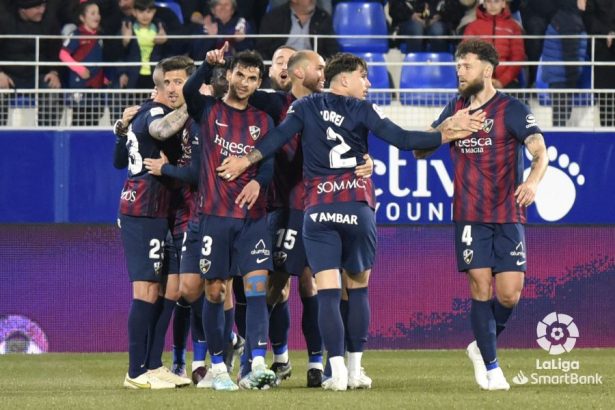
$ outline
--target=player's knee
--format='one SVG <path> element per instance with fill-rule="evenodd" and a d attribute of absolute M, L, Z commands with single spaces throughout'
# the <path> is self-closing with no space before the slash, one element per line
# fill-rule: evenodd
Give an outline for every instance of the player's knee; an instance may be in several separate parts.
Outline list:
<path fill-rule="evenodd" d="M 266 296 L 267 290 L 267 275 L 253 275 L 244 277 L 244 285 L 245 293 L 246 297 L 251 297 Z"/>
<path fill-rule="evenodd" d="M 225 299 L 226 287 L 224 282 L 220 281 L 216 281 L 206 285 L 205 291 L 205 295 L 208 301 L 212 303 L 224 303 Z"/>
<path fill-rule="evenodd" d="M 504 294 L 499 295 L 497 296 L 499 303 L 505 307 L 510 308 L 512 308 L 516 306 L 520 299 L 521 293 L 520 291 L 518 292 L 511 292 Z"/>
<path fill-rule="evenodd" d="M 171 288 L 167 287 L 164 297 L 167 299 L 175 301 L 179 300 L 182 295 L 181 296 L 180 289 L 178 288 Z"/>
<path fill-rule="evenodd" d="M 317 295 L 317 289 L 315 280 L 310 271 L 309 275 L 301 275 L 299 283 L 299 288 L 300 296 L 305 298 L 306 297 L 311 297 Z"/>

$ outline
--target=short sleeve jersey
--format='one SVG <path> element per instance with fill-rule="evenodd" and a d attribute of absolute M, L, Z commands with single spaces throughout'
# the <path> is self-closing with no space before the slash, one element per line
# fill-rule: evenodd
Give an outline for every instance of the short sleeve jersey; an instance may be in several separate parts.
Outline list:
<path fill-rule="evenodd" d="M 229 156 L 243 156 L 249 153 L 257 142 L 264 137 L 273 125 L 271 117 L 264 112 L 249 105 L 245 110 L 239 110 L 211 97 L 203 97 L 203 106 L 199 121 L 200 127 L 200 138 L 201 166 L 199 172 L 198 209 L 202 214 L 245 219 L 258 219 L 266 214 L 267 190 L 262 188 L 257 200 L 250 210 L 245 207 L 241 208 L 234 202 L 244 187 L 256 176 L 258 169 L 254 166 L 234 181 L 229 182 L 219 177 L 216 172 L 216 168 Z"/>
<path fill-rule="evenodd" d="M 511 223 L 526 223 L 526 209 L 515 202 L 514 192 L 523 181 L 523 148 L 525 139 L 533 134 L 542 133 L 528 106 L 515 98 L 498 91 L 491 99 L 480 108 L 486 113 L 487 118 L 482 129 L 468 137 L 450 144 L 450 151 L 454 167 L 454 192 L 453 219 L 458 222 Z M 437 120 L 431 126 L 435 128 L 451 115 L 469 105 L 470 100 L 459 96 L 447 105 Z"/>

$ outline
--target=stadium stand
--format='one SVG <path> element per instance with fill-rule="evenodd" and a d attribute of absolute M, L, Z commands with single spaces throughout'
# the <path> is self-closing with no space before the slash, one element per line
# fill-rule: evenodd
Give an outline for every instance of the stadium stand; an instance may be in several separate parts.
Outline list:
<path fill-rule="evenodd" d="M 382 4 L 365 2 L 344 2 L 337 4 L 333 17 L 333 25 L 335 33 L 339 35 L 357 36 L 378 35 L 388 35 L 386 20 L 384 10 Z M 369 38 L 343 37 L 338 39 L 341 51 L 354 52 L 364 52 L 385 53 L 389 50 L 387 38 Z"/>
<path fill-rule="evenodd" d="M 419 89 L 452 89 L 456 88 L 457 84 L 455 69 L 453 65 L 436 65 L 431 63 L 451 63 L 455 60 L 451 53 L 434 53 L 423 52 L 419 53 L 410 53 L 406 55 L 404 62 L 409 63 L 420 63 L 413 65 L 404 65 L 401 70 L 400 89 L 410 88 Z M 440 93 L 432 92 L 420 93 L 400 92 L 400 100 L 403 105 L 438 106 L 444 105 L 455 94 L 447 93 Z"/>

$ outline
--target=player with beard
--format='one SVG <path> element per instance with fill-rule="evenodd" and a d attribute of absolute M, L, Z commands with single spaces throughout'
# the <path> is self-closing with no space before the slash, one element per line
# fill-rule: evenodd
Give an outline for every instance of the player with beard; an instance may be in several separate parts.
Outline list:
<path fill-rule="evenodd" d="M 284 45 L 277 48 L 272 57 L 272 64 L 268 71 L 270 88 L 277 91 L 289 92 L 292 86 L 290 77 L 288 71 L 288 62 L 290 58 L 297 50 L 290 46 Z"/>
<path fill-rule="evenodd" d="M 201 95 L 198 91 L 204 79 L 211 77 L 211 66 L 224 62 L 225 43 L 224 48 L 208 52 L 205 63 L 188 81 L 184 89 L 188 114 L 201 125 L 201 137 L 199 144 L 199 155 L 194 157 L 191 168 L 199 171 L 198 211 L 199 215 L 199 234 L 201 247 L 199 267 L 205 281 L 204 325 L 212 364 L 211 372 L 213 377 L 212 386 L 214 390 L 236 390 L 237 386 L 231 380 L 224 362 L 224 353 L 226 346 L 224 334 L 225 320 L 223 311 L 225 296 L 230 278 L 238 271 L 242 275 L 247 298 L 247 334 L 250 340 L 249 347 L 253 360 L 249 379 L 251 388 L 263 388 L 270 385 L 275 379 L 275 373 L 267 368 L 264 359 L 266 351 L 268 327 L 268 317 L 266 305 L 266 286 L 267 272 L 271 266 L 270 238 L 267 233 L 265 213 L 266 189 L 261 190 L 261 186 L 267 185 L 273 172 L 273 162 L 263 164 L 262 173 L 249 175 L 237 182 L 231 183 L 215 176 L 215 164 L 228 156 L 248 152 L 258 138 L 262 138 L 273 124 L 271 118 L 265 113 L 249 106 L 248 99 L 260 84 L 264 68 L 260 56 L 252 52 L 243 52 L 236 55 L 227 73 L 230 88 L 221 100 Z M 239 206 L 231 201 L 240 194 L 247 196 L 247 201 Z"/>
<path fill-rule="evenodd" d="M 450 151 L 454 166 L 454 205 L 455 239 L 458 270 L 467 273 L 472 301 L 470 319 L 475 341 L 468 346 L 467 353 L 473 364 L 477 384 L 484 390 L 508 390 L 510 387 L 499 365 L 496 352 L 497 337 L 504 329 L 507 321 L 521 296 L 526 268 L 526 249 L 523 225 L 526 221 L 526 207 L 533 202 L 539 182 L 545 173 L 548 163 L 544 139 L 534 117 L 527 106 L 515 98 L 495 90 L 492 83 L 492 76 L 498 64 L 498 55 L 493 45 L 479 40 L 469 40 L 459 45 L 456 53 L 459 96 L 452 100 L 431 127 L 436 128 L 448 117 L 463 109 L 483 110 L 487 118 L 482 129 L 472 134 L 470 138 L 450 143 Z M 523 183 L 523 157 L 524 146 L 532 156 L 531 171 Z M 417 158 L 427 157 L 429 151 L 415 151 Z M 495 298 L 492 297 L 492 284 L 495 284 Z"/>
<path fill-rule="evenodd" d="M 434 148 L 445 142 L 464 137 L 482 126 L 481 113 L 470 117 L 465 110 L 443 124 L 440 131 L 428 132 L 406 131 L 387 119 L 378 106 L 365 100 L 370 84 L 367 75 L 367 65 L 364 60 L 351 54 L 345 53 L 334 56 L 325 69 L 325 76 L 331 85 L 331 92 L 312 94 L 294 102 L 289 109 L 285 120 L 249 153 L 244 156 L 227 158 L 217 169 L 219 175 L 232 181 L 252 165 L 272 155 L 295 135 L 300 132 L 303 157 L 304 205 L 303 239 L 309 265 L 314 272 L 318 290 L 319 326 L 332 370 L 321 384 L 324 389 L 340 391 L 349 388 L 370 388 L 372 382 L 360 365 L 368 334 L 369 316 L 368 284 L 376 248 L 375 199 L 374 186 L 370 178 L 358 178 L 353 171 L 367 152 L 367 136 L 371 129 L 378 137 L 404 150 Z M 342 281 L 341 270 L 349 293 L 347 326 L 345 326 L 340 308 Z M 351 341 L 348 345 L 348 368 L 344 360 L 345 340 Z M 236 200 L 241 203 L 246 200 L 241 196 Z"/>

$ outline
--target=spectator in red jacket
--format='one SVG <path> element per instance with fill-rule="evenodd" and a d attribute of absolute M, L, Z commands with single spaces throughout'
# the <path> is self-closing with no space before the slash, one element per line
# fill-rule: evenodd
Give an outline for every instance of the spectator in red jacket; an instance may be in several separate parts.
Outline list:
<path fill-rule="evenodd" d="M 477 19 L 468 25 L 464 32 L 464 36 L 469 37 L 474 37 L 478 36 L 491 43 L 495 46 L 500 58 L 500 62 L 515 61 L 525 61 L 526 57 L 524 47 L 524 43 L 522 37 L 500 38 L 494 38 L 489 36 L 521 36 L 522 30 L 518 22 L 511 17 L 511 14 L 507 6 L 506 0 L 484 0 L 483 4 L 478 7 L 476 11 Z M 498 65 L 495 71 L 494 77 L 492 81 L 495 88 L 519 88 L 518 77 L 522 67 L 518 65 L 514 66 L 508 65 Z"/>

